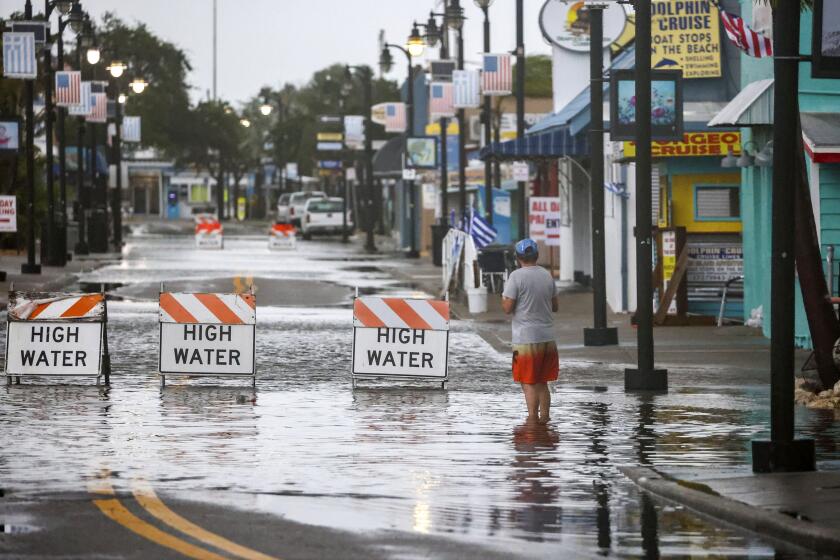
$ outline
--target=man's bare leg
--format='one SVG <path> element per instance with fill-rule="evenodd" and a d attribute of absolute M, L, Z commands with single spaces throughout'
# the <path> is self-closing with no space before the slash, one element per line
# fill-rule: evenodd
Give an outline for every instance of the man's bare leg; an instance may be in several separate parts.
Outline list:
<path fill-rule="evenodd" d="M 550 416 L 550 411 L 551 397 L 549 388 L 547 383 L 539 383 L 534 386 L 537 390 L 538 399 L 539 417 L 540 423 L 548 423 Z"/>
<path fill-rule="evenodd" d="M 539 399 L 538 384 L 533 384 L 521 383 L 528 411 L 528 416 L 529 420 L 538 420 Z"/>

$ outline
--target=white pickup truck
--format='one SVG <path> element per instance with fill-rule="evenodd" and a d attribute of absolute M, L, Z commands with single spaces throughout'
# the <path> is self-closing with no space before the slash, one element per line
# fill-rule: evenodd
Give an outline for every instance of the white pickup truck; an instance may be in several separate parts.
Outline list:
<path fill-rule="evenodd" d="M 304 208 L 301 229 L 304 240 L 310 240 L 314 234 L 341 234 L 343 222 L 342 216 L 343 210 L 343 199 L 336 197 L 329 198 L 314 198 L 307 201 Z M 349 211 L 348 212 L 347 224 L 348 230 L 353 229 Z"/>
<path fill-rule="evenodd" d="M 302 216 L 304 215 L 305 205 L 309 199 L 325 199 L 327 196 L 325 192 L 321 191 L 305 191 L 292 193 L 289 199 L 289 222 L 298 227 L 302 227 Z"/>

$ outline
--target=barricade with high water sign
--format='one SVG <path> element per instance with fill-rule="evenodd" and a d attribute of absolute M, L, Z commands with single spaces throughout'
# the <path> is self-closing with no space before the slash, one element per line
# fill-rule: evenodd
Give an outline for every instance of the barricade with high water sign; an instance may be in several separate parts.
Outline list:
<path fill-rule="evenodd" d="M 293 224 L 274 223 L 269 232 L 269 238 L 268 243 L 269 249 L 274 250 L 294 249 L 296 245 L 296 234 Z"/>
<path fill-rule="evenodd" d="M 110 365 L 107 347 L 107 307 L 104 293 L 25 292 L 11 290 L 9 294 L 5 364 L 6 383 L 11 385 L 13 377 L 18 384 L 21 376 L 95 376 L 97 384 L 104 375 L 105 384 L 109 383 Z"/>
<path fill-rule="evenodd" d="M 448 379 L 448 346 L 450 315 L 450 302 L 430 299 L 364 296 L 354 299 L 353 318 L 354 332 L 352 366 L 352 383 L 354 388 L 358 378 L 388 378 L 404 380 L 428 380 L 440 382 L 443 389 Z"/>
<path fill-rule="evenodd" d="M 202 249 L 223 249 L 223 229 L 221 223 L 215 216 L 208 214 L 200 214 L 195 217 L 195 237 L 196 247 Z"/>
<path fill-rule="evenodd" d="M 254 293 L 200 293 L 166 292 L 162 284 L 159 303 L 160 343 L 159 370 L 161 387 L 165 386 L 166 375 L 211 376 L 247 376 L 252 378 L 252 384 L 256 384 L 255 353 L 256 302 Z"/>

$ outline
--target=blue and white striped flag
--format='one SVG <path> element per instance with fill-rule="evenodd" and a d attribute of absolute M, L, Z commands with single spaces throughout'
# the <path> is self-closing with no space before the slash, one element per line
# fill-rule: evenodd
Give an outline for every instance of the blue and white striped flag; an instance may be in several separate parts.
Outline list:
<path fill-rule="evenodd" d="M 127 142 L 141 142 L 141 117 L 137 116 L 125 116 L 122 118 L 121 135 L 121 140 Z"/>
<path fill-rule="evenodd" d="M 37 79 L 37 58 L 34 32 L 3 32 L 3 57 L 4 77 L 19 79 Z"/>
<path fill-rule="evenodd" d="M 481 249 L 493 242 L 497 236 L 498 231 L 473 210 L 471 220 L 469 233 L 472 238 L 477 249 Z"/>
<path fill-rule="evenodd" d="M 480 72 L 477 70 L 453 70 L 452 77 L 454 92 L 454 97 L 453 106 L 457 108 L 475 108 L 479 107 L 481 102 L 480 89 Z"/>
<path fill-rule="evenodd" d="M 81 81 L 80 98 L 80 103 L 76 105 L 72 105 L 68 107 L 68 115 L 83 116 L 85 117 L 89 115 L 91 111 L 91 81 Z"/>

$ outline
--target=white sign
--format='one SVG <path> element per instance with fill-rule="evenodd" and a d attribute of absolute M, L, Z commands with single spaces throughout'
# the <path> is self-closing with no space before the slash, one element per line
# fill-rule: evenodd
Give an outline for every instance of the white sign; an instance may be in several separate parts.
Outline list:
<path fill-rule="evenodd" d="M 17 232 L 16 209 L 16 196 L 0 196 L 0 232 Z"/>
<path fill-rule="evenodd" d="M 560 239 L 560 199 L 556 197 L 529 197 L 529 236 L 536 241 L 544 241 L 547 246 L 555 246 L 559 245 Z"/>
<path fill-rule="evenodd" d="M 412 168 L 405 168 L 402 172 L 402 179 L 405 180 L 414 180 L 416 177 L 416 170 Z"/>
<path fill-rule="evenodd" d="M 514 181 L 529 181 L 529 165 L 525 162 L 514 162 L 512 166 L 512 172 Z"/>
<path fill-rule="evenodd" d="M 378 375 L 445 378 L 447 373 L 448 331 L 443 331 L 380 327 L 380 328 L 354 328 L 353 375 Z"/>
<path fill-rule="evenodd" d="M 511 216 L 511 200 L 510 196 L 494 196 L 493 201 L 494 209 L 494 213 L 500 216 L 509 217 Z"/>
<path fill-rule="evenodd" d="M 254 375 L 254 343 L 255 325 L 210 324 L 161 323 L 160 354 L 160 374 L 225 374 Z"/>
<path fill-rule="evenodd" d="M 547 0 L 541 9 L 539 17 L 539 23 L 544 38 L 552 44 L 565 49 L 578 52 L 588 52 L 590 48 L 590 29 L 589 12 L 583 1 L 563 0 Z M 609 5 L 603 12 L 603 45 L 608 46 L 621 36 L 627 22 L 627 17 L 623 6 L 616 2 Z"/>
<path fill-rule="evenodd" d="M 438 191 L 436 184 L 432 183 L 424 183 L 422 186 L 422 205 L 424 210 L 437 210 Z"/>
<path fill-rule="evenodd" d="M 286 178 L 290 180 L 296 180 L 298 177 L 298 164 L 293 162 L 289 162 L 291 163 L 286 163 Z"/>
<path fill-rule="evenodd" d="M 100 375 L 103 323 L 95 322 L 10 321 L 8 325 L 6 362 L 5 371 L 7 375 L 87 375 L 96 376 Z"/>
<path fill-rule="evenodd" d="M 196 247 L 200 249 L 223 249 L 223 235 L 220 233 L 197 232 L 195 236 Z"/>

